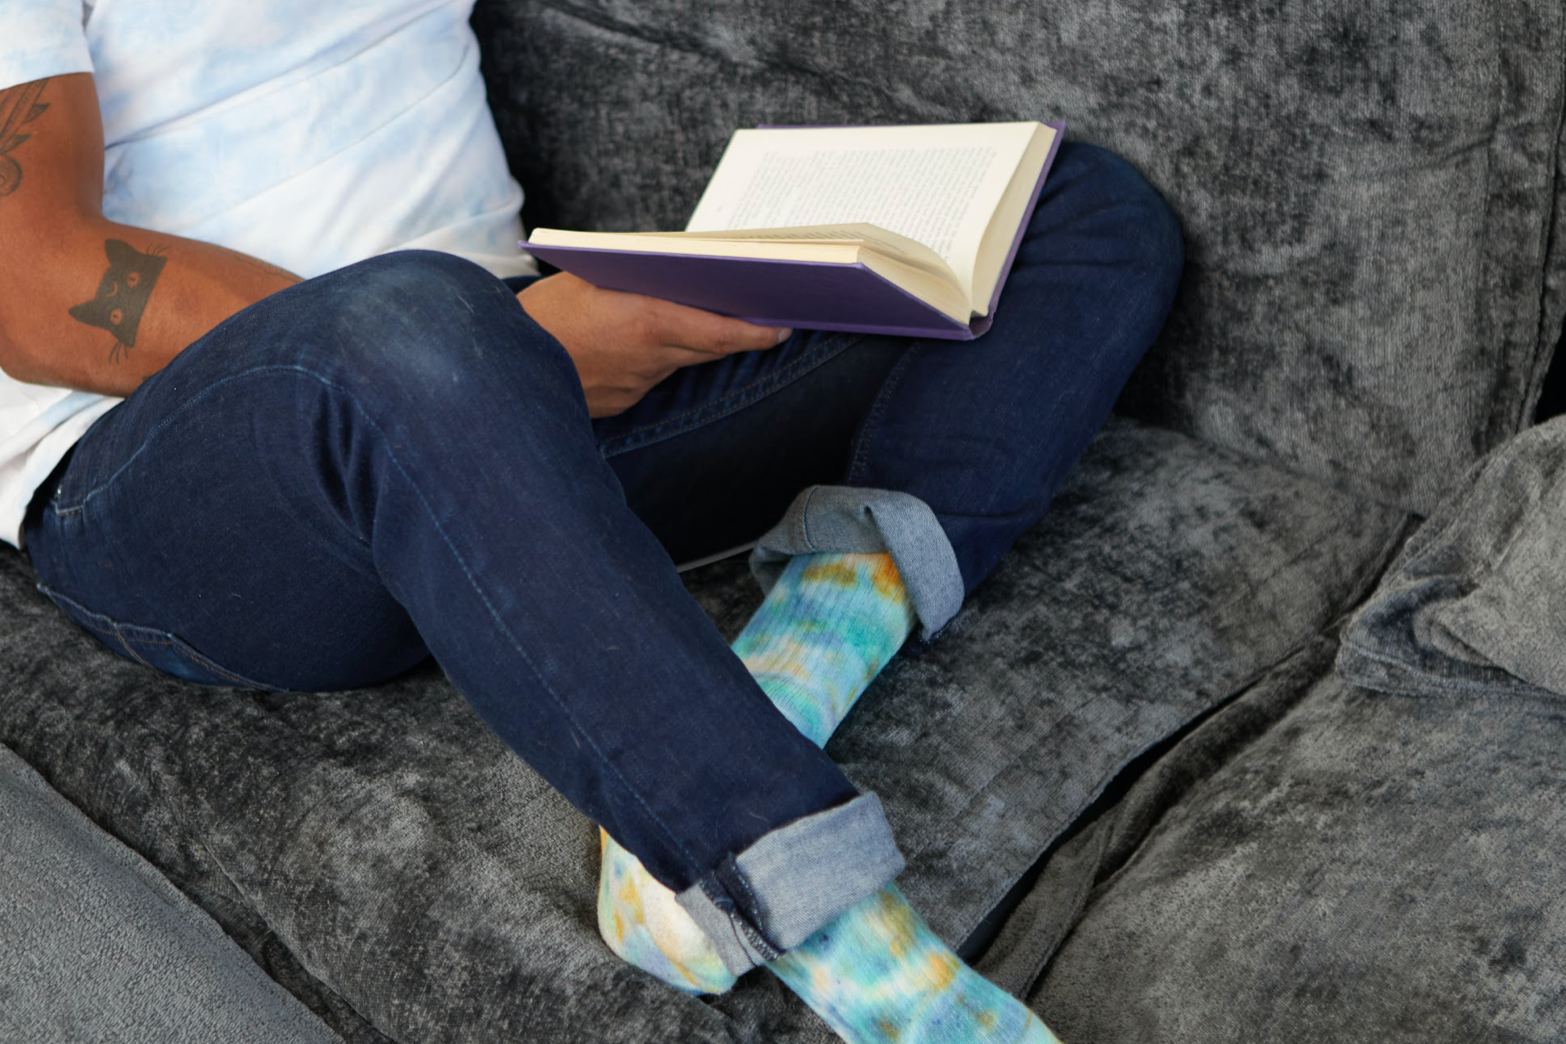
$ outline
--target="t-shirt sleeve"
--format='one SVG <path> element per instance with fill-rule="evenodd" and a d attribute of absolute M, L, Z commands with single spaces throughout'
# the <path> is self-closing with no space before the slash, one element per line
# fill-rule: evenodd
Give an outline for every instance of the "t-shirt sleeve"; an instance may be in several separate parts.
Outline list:
<path fill-rule="evenodd" d="M 0 0 L 0 89 L 50 76 L 93 71 L 84 31 L 82 0 Z"/>

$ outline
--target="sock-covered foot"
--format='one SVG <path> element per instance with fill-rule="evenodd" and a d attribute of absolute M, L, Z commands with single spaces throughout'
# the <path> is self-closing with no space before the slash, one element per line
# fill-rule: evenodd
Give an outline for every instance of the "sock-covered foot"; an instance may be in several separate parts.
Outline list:
<path fill-rule="evenodd" d="M 850 1044 L 1059 1044 L 1058 1040 L 1028 1007 L 969 968 L 933 933 L 892 884 L 851 909 L 801 945 L 766 965 Z"/>
<path fill-rule="evenodd" d="M 600 828 L 601 871 L 597 908 L 599 932 L 616 956 L 687 993 L 726 993 L 735 981 L 707 937 L 676 899 L 674 892 L 649 875 L 638 860 Z"/>
<path fill-rule="evenodd" d="M 762 688 L 791 722 L 820 746 L 824 744 L 856 700 L 911 633 L 915 616 L 890 554 L 821 553 L 794 557 L 732 646 Z M 602 863 L 597 911 L 600 932 L 612 950 L 626 961 L 686 992 L 721 993 L 735 981 L 707 939 L 666 887 L 647 874 L 638 861 L 601 830 Z"/>

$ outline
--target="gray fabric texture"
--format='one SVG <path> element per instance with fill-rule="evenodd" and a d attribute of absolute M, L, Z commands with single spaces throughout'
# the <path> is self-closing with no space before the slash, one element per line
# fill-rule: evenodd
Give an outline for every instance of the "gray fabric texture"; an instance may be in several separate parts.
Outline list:
<path fill-rule="evenodd" d="M 877 796 L 863 793 L 846 804 L 802 818 L 765 835 L 718 870 L 719 882 L 704 878 L 675 898 L 710 939 L 728 970 L 737 976 L 795 947 L 832 920 L 891 881 L 905 867 Z M 732 895 L 750 895 L 760 910 L 759 923 L 752 926 L 733 910 Z M 713 900 L 722 896 L 723 907 Z"/>
<path fill-rule="evenodd" d="M 1427 513 L 1451 478 L 1526 424 L 1566 307 L 1566 249 L 1556 215 L 1566 183 L 1558 178 L 1566 75 L 1566 14 L 1558 0 L 1449 0 L 1364 4 L 1340 0 L 1284 0 L 1258 5 L 1216 0 L 1105 0 L 1101 2 L 838 0 L 828 3 L 661 0 L 480 1 L 477 14 L 500 132 L 528 194 L 528 225 L 635 230 L 682 228 L 731 130 L 752 125 L 1063 118 L 1071 137 L 1111 146 L 1144 172 L 1181 218 L 1188 260 L 1181 291 L 1160 342 L 1133 379 L 1124 407 L 1135 416 L 1355 487 L 1368 496 Z"/>
<path fill-rule="evenodd" d="M 268 976 L 206 915 L 149 864 L 92 823 L 7 748 L 0 746 L 0 1040 L 45 1044 L 103 1042 L 189 1044 L 329 1044 L 341 1039 Z"/>
<path fill-rule="evenodd" d="M 1382 1044 L 1542 1044 L 1566 1039 L 1566 904 L 1562 903 L 1559 853 L 1566 828 L 1565 704 L 1557 697 L 1426 699 L 1383 694 L 1356 687 L 1330 672 L 1333 642 L 1323 640 L 1266 678 L 1165 757 L 1168 764 L 1105 822 L 1095 888 L 1030 1000 L 1064 1039 L 1072 1044 L 1221 1044 L 1351 1042 Z M 1030 920 L 1042 927 L 1052 918 L 1043 897 Z M 1008 942 L 1030 936 L 1021 926 Z"/>
<path fill-rule="evenodd" d="M 1566 417 L 1523 433 L 1475 467 L 1469 479 L 1410 540 L 1379 589 L 1346 630 L 1338 668 L 1350 680 L 1362 686 L 1401 693 L 1514 696 L 1566 695 Z"/>
<path fill-rule="evenodd" d="M 919 497 L 896 491 L 817 485 L 802 490 L 776 525 L 761 536 L 749 558 L 750 569 L 764 592 L 769 592 L 792 556 L 817 552 L 887 552 L 895 562 L 920 624 L 920 637 L 926 641 L 948 623 L 962 605 L 965 586 L 955 554 L 933 511 Z"/>
<path fill-rule="evenodd" d="M 1113 420 L 1068 481 L 1043 521 L 1025 535 L 923 655 L 895 659 L 826 750 L 858 783 L 882 796 L 909 867 L 900 886 L 939 934 L 958 943 L 977 930 L 997 901 L 1131 760 L 1227 699 L 1362 597 L 1400 539 L 1406 515 L 1219 451 L 1170 432 Z M 1341 526 L 1346 514 L 1360 520 L 1356 527 Z"/>
<path fill-rule="evenodd" d="M 596 937 L 596 832 L 494 738 L 431 666 L 369 691 L 320 695 L 241 692 L 193 686 L 116 658 L 73 629 L 41 594 L 19 555 L 0 557 L 0 737 L 31 763 L 47 767 L 56 787 L 141 852 L 214 916 L 266 968 L 350 1040 L 447 1041 L 826 1041 L 826 1027 L 763 975 L 747 976 L 731 994 L 710 1003 L 683 996 L 618 961 Z M 1098 439 L 1044 521 L 1028 533 L 923 654 L 894 658 L 827 748 L 858 784 L 879 794 L 909 864 L 898 884 L 944 938 L 959 944 L 1129 761 L 1233 695 L 1361 599 L 1398 540 L 1405 514 L 1165 431 L 1117 421 Z M 685 574 L 690 591 L 731 638 L 761 598 L 741 557 Z"/>
<path fill-rule="evenodd" d="M 1153 827 L 1194 785 L 1214 773 L 1285 714 L 1296 697 L 1330 668 L 1333 643 L 1319 636 L 1208 717 L 1203 718 L 1141 766 L 1129 766 L 1115 789 L 1088 812 L 1048 855 L 978 967 L 990 979 L 1016 995 L 1026 996 L 1067 935 L 1074 929 L 1097 889 L 1134 859 Z"/>

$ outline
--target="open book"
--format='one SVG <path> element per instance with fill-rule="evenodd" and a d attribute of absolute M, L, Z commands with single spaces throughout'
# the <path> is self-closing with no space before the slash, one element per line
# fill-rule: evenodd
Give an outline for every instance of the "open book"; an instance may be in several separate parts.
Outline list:
<path fill-rule="evenodd" d="M 768 325 L 971 340 L 987 329 L 1004 281 L 1059 143 L 1062 124 L 1025 123 L 762 129 L 736 131 L 684 232 L 596 233 L 537 228 L 525 245 L 534 255 L 602 287 L 647 294 Z"/>

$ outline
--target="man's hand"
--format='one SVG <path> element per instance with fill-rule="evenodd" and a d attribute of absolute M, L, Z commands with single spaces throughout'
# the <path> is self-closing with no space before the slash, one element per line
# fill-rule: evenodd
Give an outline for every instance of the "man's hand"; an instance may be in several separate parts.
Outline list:
<path fill-rule="evenodd" d="M 524 310 L 563 345 L 575 364 L 592 418 L 623 412 L 642 398 L 648 390 L 681 367 L 711 361 L 734 352 L 770 348 L 787 338 L 789 330 L 762 326 L 651 297 L 599 288 L 565 272 L 534 282 L 517 295 Z"/>

